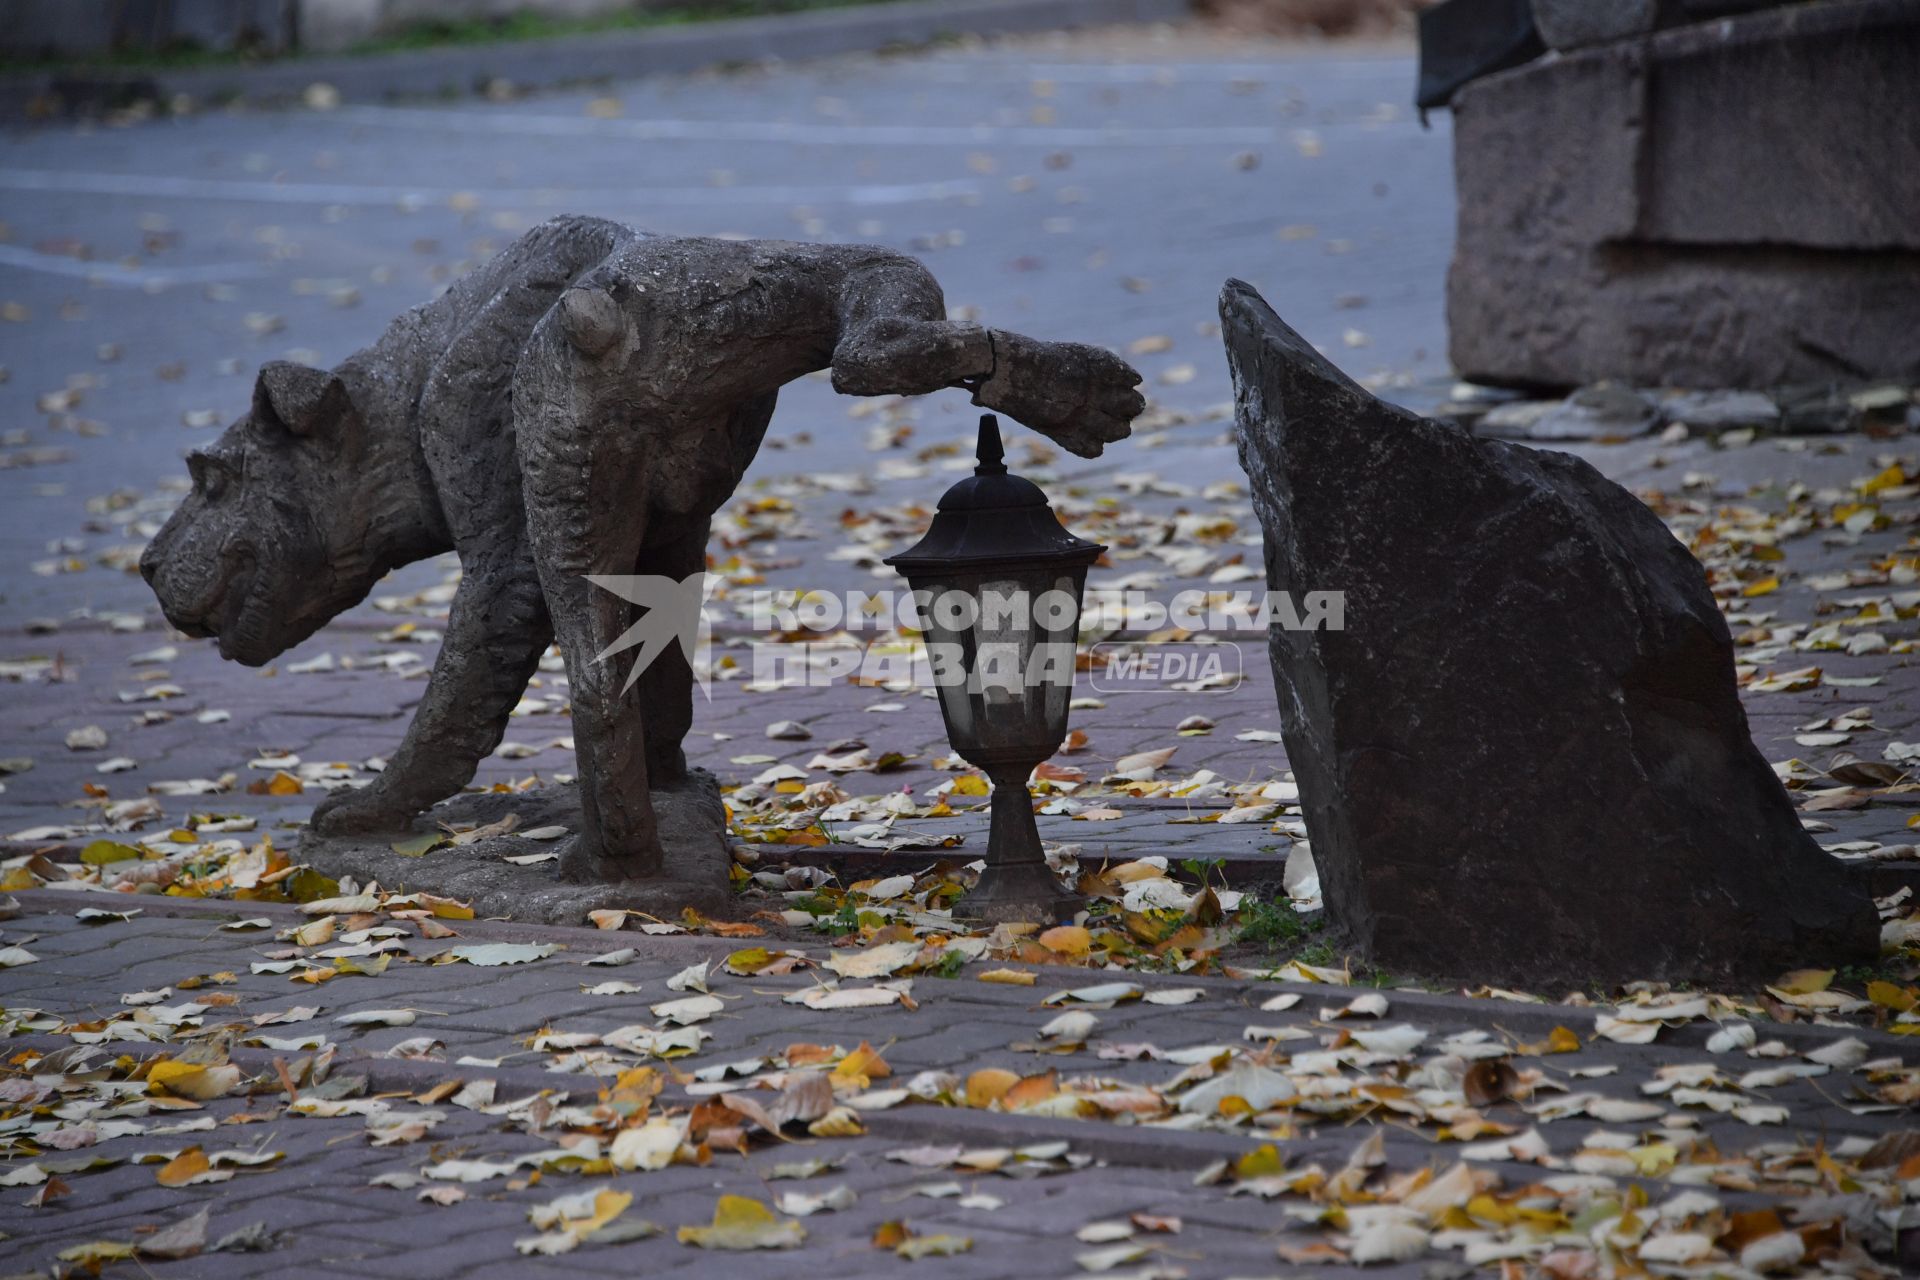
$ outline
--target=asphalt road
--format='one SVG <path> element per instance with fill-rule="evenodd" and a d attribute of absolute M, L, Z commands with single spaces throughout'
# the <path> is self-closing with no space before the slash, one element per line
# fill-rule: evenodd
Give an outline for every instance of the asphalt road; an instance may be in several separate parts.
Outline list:
<path fill-rule="evenodd" d="M 12 376 L 0 389 L 0 546 L 0 625 L 148 607 L 138 576 L 99 563 L 104 553 L 139 540 L 101 517 L 104 494 L 151 495 L 162 478 L 183 476 L 180 457 L 244 409 L 255 367 L 273 357 L 329 363 L 374 338 L 392 318 L 551 212 L 595 213 L 663 231 L 882 243 L 920 254 L 943 280 L 950 303 L 1002 327 L 1123 347 L 1154 334 L 1173 340 L 1165 352 L 1137 357 L 1156 401 L 1179 410 L 1217 409 L 1230 395 L 1213 321 L 1216 290 L 1229 274 L 1254 281 L 1293 323 L 1356 374 L 1417 398 L 1445 384 L 1442 287 L 1451 234 L 1450 146 L 1444 117 L 1424 132 L 1407 106 L 1414 69 L 1410 49 L 1228 42 L 1199 33 L 1132 32 L 1059 37 L 907 56 L 846 58 L 774 69 L 663 78 L 509 102 L 203 114 L 126 126 L 54 124 L 0 137 L 0 359 Z M 863 427 L 822 382 L 790 389 L 753 478 L 872 468 Z M 1145 467 L 1208 481 L 1237 473 L 1215 425 L 1180 448 L 1138 454 L 1127 444 L 1079 472 L 1085 479 Z M 972 414 L 961 393 L 925 402 L 918 442 L 960 435 Z M 944 479 L 889 480 L 888 498 L 933 497 Z"/>

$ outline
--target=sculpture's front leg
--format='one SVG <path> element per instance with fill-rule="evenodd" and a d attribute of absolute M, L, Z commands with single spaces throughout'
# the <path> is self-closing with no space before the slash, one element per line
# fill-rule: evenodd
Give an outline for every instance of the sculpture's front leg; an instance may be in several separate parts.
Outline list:
<path fill-rule="evenodd" d="M 503 737 L 511 714 L 553 636 L 531 556 L 523 546 L 506 554 L 469 559 L 451 609 L 446 633 L 425 693 L 402 742 L 382 773 L 367 787 L 334 793 L 316 808 L 310 825 L 318 834 L 329 835 L 404 830 L 416 814 L 462 789 Z"/>

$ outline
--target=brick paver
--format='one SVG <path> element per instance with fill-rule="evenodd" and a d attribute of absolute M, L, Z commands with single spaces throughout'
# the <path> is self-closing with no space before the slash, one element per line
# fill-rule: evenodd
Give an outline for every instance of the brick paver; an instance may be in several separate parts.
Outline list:
<path fill-rule="evenodd" d="M 498 1100 L 543 1094 L 552 1105 L 589 1103 L 608 1076 L 557 1071 L 568 1051 L 526 1052 L 535 1032 L 605 1034 L 642 1021 L 685 965 L 725 955 L 729 943 L 554 928 L 538 932 L 562 948 L 546 959 L 502 970 L 426 962 L 445 947 L 494 938 L 507 926 L 465 923 L 459 940 L 409 941 L 406 955 L 378 978 L 341 977 L 315 988 L 246 968 L 270 943 L 214 927 L 257 912 L 284 924 L 301 918 L 288 906 L 150 900 L 135 919 L 89 926 L 72 914 L 100 896 L 35 890 L 7 936 L 27 935 L 38 962 L 7 971 L 9 1016 L 37 1009 L 67 1020 L 65 1035 L 16 1031 L 13 1053 L 51 1047 L 116 1010 L 116 993 L 228 970 L 235 980 L 212 989 L 235 1002 L 204 1014 L 205 1028 L 232 1025 L 235 1061 L 256 1077 L 255 1091 L 184 1112 L 116 1107 L 139 1132 L 79 1149 L 122 1163 L 65 1177 L 73 1192 L 42 1209 L 7 1211 L 15 1257 L 33 1265 L 84 1239 L 132 1239 L 209 1205 L 212 1238 L 256 1221 L 276 1231 L 279 1271 L 427 1277 L 479 1274 L 635 1274 L 720 1265 L 672 1239 L 671 1228 L 706 1222 L 720 1193 L 760 1197 L 846 1185 L 858 1196 L 851 1209 L 805 1219 L 811 1235 L 798 1260 L 748 1255 L 736 1267 L 757 1276 L 797 1265 L 856 1275 L 897 1274 L 898 1261 L 867 1242 L 882 1223 L 903 1219 L 917 1233 L 967 1236 L 970 1253 L 920 1264 L 950 1275 L 1069 1274 L 1088 1247 L 1071 1237 L 1082 1226 L 1138 1213 L 1181 1218 L 1179 1236 L 1140 1236 L 1149 1263 L 1195 1275 L 1267 1274 L 1279 1245 L 1307 1245 L 1321 1234 L 1267 1200 L 1232 1197 L 1228 1186 L 1196 1185 L 1195 1173 L 1277 1139 L 1290 1168 L 1341 1168 L 1359 1140 L 1378 1132 L 1390 1174 L 1448 1167 L 1465 1148 L 1381 1111 L 1359 1126 L 1298 1111 L 1285 1125 L 1142 1126 L 914 1102 L 865 1113 L 865 1137 L 757 1143 L 748 1157 L 716 1151 L 710 1164 L 598 1177 L 550 1171 L 533 1187 L 501 1177 L 470 1185 L 462 1202 L 440 1209 L 372 1179 L 458 1160 L 499 1160 L 552 1147 L 564 1124 L 537 1135 L 445 1100 L 420 1109 L 405 1100 L 447 1080 L 494 1080 Z M 677 1059 L 662 1105 L 689 1106 L 696 1072 L 729 1061 L 749 1071 L 795 1042 L 878 1045 L 894 1074 L 875 1089 L 943 1070 L 965 1076 L 987 1067 L 1163 1088 L 1182 1068 L 1117 1048 L 1150 1044 L 1157 1055 L 1208 1044 L 1250 1055 L 1247 1027 L 1292 1028 L 1304 1049 L 1342 1034 L 1320 1015 L 1356 992 L 1322 985 L 1131 974 L 1146 992 L 1198 988 L 1194 1002 L 1171 1006 L 1134 1002 L 1096 1012 L 1096 1031 L 1077 1050 L 1038 1053 L 1036 1032 L 1059 1012 L 1042 1001 L 1106 975 L 1044 967 L 1030 989 L 922 977 L 911 987 L 918 1006 L 811 1014 L 780 999 L 817 983 L 819 970 L 779 977 L 713 974 L 710 988 L 727 1003 L 697 1054 Z M 1443 1063 L 1457 1036 L 1485 1033 L 1511 1047 L 1544 1041 L 1562 1026 L 1580 1034 L 1578 1051 L 1510 1060 L 1543 1073 L 1532 1106 L 1573 1091 L 1636 1107 L 1663 1068 L 1716 1061 L 1730 1075 L 1798 1059 L 1851 1034 L 1874 1059 L 1902 1060 L 1906 1041 L 1882 1034 L 1803 1025 L 1762 1028 L 1787 1057 L 1752 1063 L 1707 1052 L 1708 1021 L 1670 1028 L 1646 1046 L 1591 1039 L 1596 1010 L 1394 991 L 1382 1016 L 1344 1026 L 1414 1026 L 1428 1034 L 1419 1063 Z M 1839 1106 L 1866 1086 L 1840 1068 L 1831 1075 L 1749 1086 L 1742 1099 L 1787 1108 L 1788 1120 L 1754 1124 L 1674 1101 L 1614 1118 L 1530 1119 L 1515 1102 L 1483 1107 L 1485 1120 L 1518 1131 L 1534 1124 L 1554 1154 L 1531 1166 L 1478 1153 L 1472 1164 L 1511 1186 L 1551 1177 L 1588 1147 L 1675 1141 L 1696 1160 L 1739 1161 L 1815 1139 L 1852 1156 L 1903 1124 L 1897 1109 Z M 244 1047 L 252 1035 L 312 1029 L 336 1044 L 332 1079 L 364 1077 L 363 1093 L 442 1117 L 428 1136 L 409 1144 L 373 1148 L 364 1120 L 289 1115 L 270 1063 L 302 1055 Z M 589 1241 L 559 1263 L 517 1256 L 529 1206 L 583 1186 L 632 1192 L 631 1215 L 669 1228 L 669 1235 L 605 1247 Z M 1082 1168 L 1025 1179 L 899 1164 L 888 1153 L 939 1144 L 975 1149 L 1056 1143 L 1088 1161 Z M 163 1188 L 135 1154 L 187 1146 L 283 1152 L 277 1161 L 210 1187 Z M 146 1264 L 160 1275 L 222 1276 L 264 1273 L 253 1254 Z M 365 1006 L 419 1010 L 416 1024 L 357 1032 L 334 1019 Z M 1730 1177 L 1720 1193 L 1731 1210 L 1793 1202 L 1785 1186 L 1745 1191 Z M 801 1182 L 765 1181 L 777 1162 L 839 1161 L 832 1171 Z M 393 1045 L 424 1033 L 445 1044 L 432 1062 L 386 1058 Z M 293 1026 L 253 1028 L 256 1015 L 299 1004 L 320 1006 L 316 1018 Z M 255 1123 L 172 1136 L 156 1132 L 189 1116 L 226 1121 L 243 1112 Z M 611 974 L 641 990 L 616 1002 L 582 992 Z M 644 954 L 615 968 L 579 964 L 631 940 Z M 1656 1205 L 1682 1194 L 1677 1177 L 1641 1180 Z M 108 1052 L 179 1052 L 177 1047 L 114 1040 Z M 980 1203 L 920 1192 L 955 1180 Z M 1302 997 L 1289 1011 L 1258 1007 L 1287 992 Z M 117 978 L 101 977 L 101 954 L 115 958 Z M 504 1060 L 497 1066 L 459 1066 L 460 1058 Z M 1381 1274 L 1423 1274 L 1412 1261 Z"/>

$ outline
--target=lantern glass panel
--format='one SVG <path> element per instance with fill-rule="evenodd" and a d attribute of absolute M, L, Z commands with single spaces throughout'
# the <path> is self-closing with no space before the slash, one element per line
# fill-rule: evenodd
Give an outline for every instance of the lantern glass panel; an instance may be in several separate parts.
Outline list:
<path fill-rule="evenodd" d="M 1064 738 L 1073 683 L 1079 606 L 1086 568 L 1043 565 L 960 574 L 924 583 L 921 612 L 929 657 L 950 739 L 960 755 L 982 766 L 998 760 L 1028 760 L 1052 754 Z"/>

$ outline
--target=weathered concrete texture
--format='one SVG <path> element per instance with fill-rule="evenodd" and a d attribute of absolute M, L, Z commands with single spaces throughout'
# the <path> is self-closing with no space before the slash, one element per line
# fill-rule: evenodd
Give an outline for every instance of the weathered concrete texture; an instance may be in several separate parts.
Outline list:
<path fill-rule="evenodd" d="M 725 911 L 733 904 L 728 879 L 730 857 L 724 806 L 714 777 L 695 768 L 680 782 L 651 792 L 669 872 L 664 878 L 575 884 L 559 878 L 559 861 L 523 866 L 505 861 L 505 857 L 564 850 L 582 828 L 581 806 L 575 787 L 549 787 L 526 793 L 464 795 L 434 807 L 409 829 L 372 836 L 303 835 L 297 857 L 335 878 L 350 875 L 364 884 L 374 881 L 389 889 L 439 894 L 469 902 L 479 917 L 508 917 L 522 923 L 584 925 L 588 911 L 606 908 L 632 909 L 673 921 L 688 906 L 705 914 Z M 441 826 L 469 827 L 499 822 L 510 814 L 519 820 L 513 832 L 460 846 L 441 846 L 415 858 L 394 852 L 393 844 Z M 520 832 L 558 825 L 573 833 L 557 842 L 528 840 Z"/>
<path fill-rule="evenodd" d="M 1458 238 L 1447 291 L 1451 358 L 1463 377 L 1517 385 L 1572 385 L 1609 378 L 1642 385 L 1760 386 L 1839 379 L 1920 378 L 1920 168 L 1904 160 L 1920 153 L 1920 115 L 1911 108 L 1912 68 L 1920 65 L 1920 8 L 1906 0 L 1856 0 L 1772 10 L 1588 48 L 1477 81 L 1454 99 Z"/>
<path fill-rule="evenodd" d="M 1239 448 L 1265 535 L 1269 587 L 1284 591 L 1339 589 L 1346 593 L 1344 631 L 1273 631 L 1270 640 L 1289 759 L 1297 775 L 1330 918 L 1382 966 L 1491 980 L 1690 978 L 1773 973 L 1800 963 L 1866 961 L 1877 953 L 1876 915 L 1868 897 L 1804 831 L 1780 783 L 1752 743 L 1736 690 L 1731 637 L 1698 564 L 1651 511 L 1580 459 L 1475 438 L 1375 400 L 1316 353 L 1246 285 L 1229 281 L 1220 309 L 1236 391 Z"/>
<path fill-rule="evenodd" d="M 1562 51 L 1647 34 L 1660 25 L 1663 14 L 1679 9 L 1675 0 L 1531 0 L 1531 12 L 1541 39 L 1551 49 Z"/>
<path fill-rule="evenodd" d="M 1796 0 L 1531 0 L 1530 10 L 1541 39 L 1551 49 L 1563 51 L 1647 34 L 1655 30 L 1800 2 Z"/>

